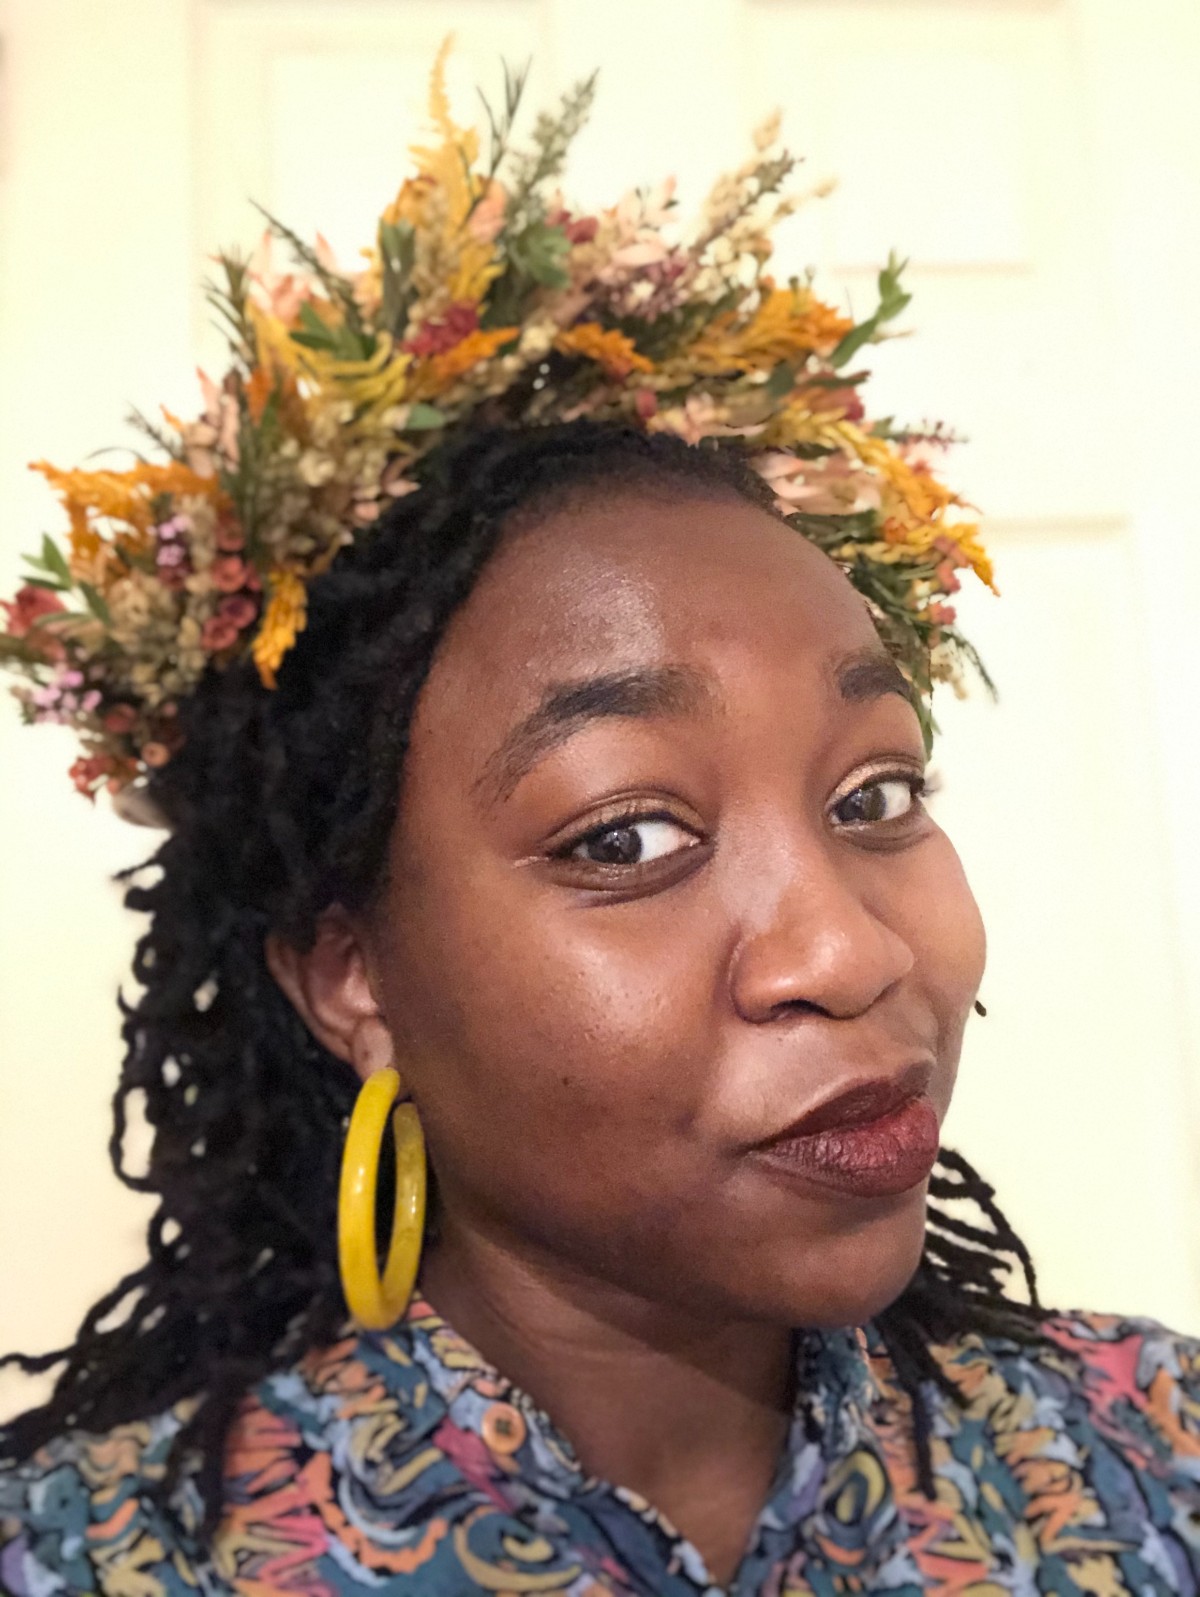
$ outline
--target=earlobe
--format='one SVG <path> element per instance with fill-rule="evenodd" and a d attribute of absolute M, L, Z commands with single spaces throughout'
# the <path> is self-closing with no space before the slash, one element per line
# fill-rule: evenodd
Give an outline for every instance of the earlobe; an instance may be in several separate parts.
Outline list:
<path fill-rule="evenodd" d="M 391 1060 L 390 1037 L 370 981 L 367 954 L 361 932 L 346 912 L 336 907 L 322 915 L 312 947 L 304 950 L 272 933 L 265 940 L 265 958 L 272 976 L 316 1039 L 331 1052 L 350 1063 L 363 1077 Z"/>

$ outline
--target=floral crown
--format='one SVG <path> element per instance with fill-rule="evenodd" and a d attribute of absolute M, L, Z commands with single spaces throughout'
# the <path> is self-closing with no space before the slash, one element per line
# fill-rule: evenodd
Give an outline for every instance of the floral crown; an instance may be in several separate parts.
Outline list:
<path fill-rule="evenodd" d="M 993 573 L 974 524 L 956 517 L 962 502 L 930 470 L 931 451 L 952 440 L 940 427 L 918 432 L 867 419 L 859 355 L 909 303 L 895 258 L 879 275 L 879 308 L 857 323 L 819 300 L 807 278 L 780 283 L 767 272 L 773 227 L 806 197 L 782 193 L 796 163 L 778 144 L 778 116 L 756 131 L 752 158 L 716 183 L 691 231 L 676 226 L 672 183 L 632 193 L 598 215 L 572 212 L 554 186 L 593 99 L 594 79 L 576 86 L 518 148 L 513 135 L 525 74 L 506 70 L 503 107 L 487 106 L 488 139 L 453 122 L 444 84 L 445 47 L 432 72 L 430 119 L 436 138 L 412 151 L 416 167 L 382 215 L 360 271 L 340 270 L 324 240 L 310 246 L 274 219 L 254 260 L 221 253 L 208 296 L 226 330 L 233 361 L 220 384 L 201 376 L 205 409 L 197 420 L 132 418 L 161 457 L 121 470 L 63 470 L 35 463 L 62 499 L 69 523 L 65 550 L 47 535 L 16 598 L 1 605 L 0 664 L 15 672 L 25 720 L 72 725 L 85 748 L 70 772 L 81 793 L 117 792 L 168 761 L 183 739 L 180 706 L 206 672 L 250 657 L 267 691 L 305 623 L 307 585 L 370 529 L 388 503 L 419 488 L 430 451 L 498 412 L 523 427 L 589 416 L 700 440 L 737 440 L 794 525 L 846 569 L 907 676 L 930 735 L 928 698 L 935 680 L 959 681 L 965 664 L 983 672 L 947 601 L 968 566 L 990 587 Z M 291 270 L 271 269 L 272 240 L 290 247 Z"/>

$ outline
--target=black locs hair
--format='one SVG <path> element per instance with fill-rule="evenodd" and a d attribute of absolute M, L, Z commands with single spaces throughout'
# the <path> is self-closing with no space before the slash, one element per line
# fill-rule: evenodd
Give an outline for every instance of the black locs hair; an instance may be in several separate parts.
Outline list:
<path fill-rule="evenodd" d="M 769 509 L 772 497 L 738 453 L 620 427 L 582 424 L 482 433 L 432 467 L 421 490 L 393 506 L 370 536 L 311 586 L 308 624 L 271 694 L 261 688 L 249 664 L 209 675 L 184 710 L 185 744 L 153 786 L 173 830 L 147 868 L 133 875 L 126 902 L 151 918 L 134 960 L 141 995 L 123 1007 L 126 1056 L 114 1102 L 113 1163 L 125 1185 L 159 1198 L 148 1232 L 148 1260 L 91 1309 L 70 1349 L 10 1361 L 33 1373 L 64 1365 L 50 1400 L 0 1431 L 0 1454 L 18 1460 L 64 1429 L 102 1432 L 194 1396 L 199 1405 L 177 1439 L 164 1494 L 187 1468 L 213 1527 L 219 1515 L 223 1441 L 241 1398 L 259 1378 L 338 1336 L 346 1321 L 336 1265 L 335 1220 L 340 1148 L 358 1079 L 311 1036 L 268 972 L 263 945 L 269 931 L 307 947 L 328 906 L 364 907 L 380 884 L 414 706 L 442 633 L 485 565 L 509 516 L 547 498 L 624 485 L 738 495 Z M 930 1346 L 970 1328 L 1029 1340 L 1040 1316 L 1031 1261 L 975 1172 L 958 1156 L 944 1152 L 932 1183 L 924 1259 L 905 1293 L 877 1321 L 901 1382 L 913 1398 L 921 1480 L 933 1490 L 923 1385 L 945 1382 Z M 121 1158 L 130 1106 L 139 1105 L 154 1132 L 148 1172 L 128 1173 Z M 1032 1308 L 1004 1295 L 1014 1263 L 1023 1268 Z"/>

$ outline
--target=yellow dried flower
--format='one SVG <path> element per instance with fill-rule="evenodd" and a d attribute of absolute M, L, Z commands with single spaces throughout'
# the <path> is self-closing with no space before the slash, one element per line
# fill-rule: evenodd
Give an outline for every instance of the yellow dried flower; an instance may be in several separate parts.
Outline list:
<path fill-rule="evenodd" d="M 297 573 L 285 570 L 275 570 L 270 579 L 271 598 L 252 646 L 252 655 L 263 685 L 270 690 L 277 686 L 277 671 L 306 623 L 306 589 Z"/>
<path fill-rule="evenodd" d="M 716 319 L 688 353 L 689 362 L 697 372 L 714 373 L 735 370 L 748 371 L 769 369 L 780 362 L 810 353 L 829 354 L 855 325 L 804 288 L 773 289 L 766 293 L 749 323 L 741 326 L 738 312 L 731 312 Z"/>

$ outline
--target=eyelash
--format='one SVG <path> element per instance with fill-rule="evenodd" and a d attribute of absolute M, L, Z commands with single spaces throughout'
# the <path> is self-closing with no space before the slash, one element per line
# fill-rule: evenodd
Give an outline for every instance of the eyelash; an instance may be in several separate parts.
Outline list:
<path fill-rule="evenodd" d="M 681 830 L 692 831 L 692 827 L 670 812 L 661 809 L 651 810 L 632 810 L 620 813 L 588 828 L 585 832 L 578 834 L 552 852 L 551 858 L 569 860 L 577 849 L 589 842 L 614 832 L 654 822 L 661 822 L 672 825 Z M 598 862 L 578 861 L 582 863 L 597 866 Z M 697 835 L 697 842 L 703 840 Z"/>
<path fill-rule="evenodd" d="M 633 809 L 616 814 L 576 835 L 552 851 L 550 857 L 556 860 L 569 861 L 595 869 L 628 872 L 646 868 L 646 863 L 640 862 L 624 865 L 574 859 L 575 851 L 590 842 L 611 833 L 654 822 L 662 822 L 686 831 L 693 829 L 674 814 L 661 809 Z M 902 782 L 911 790 L 914 807 L 934 795 L 942 785 L 937 778 L 907 766 L 870 772 L 833 800 L 830 808 L 834 809 L 861 790 L 879 787 L 891 782 Z M 916 813 L 915 809 L 896 821 L 844 823 L 847 830 L 902 824 Z M 689 850 L 676 850 L 670 857 Z M 705 840 L 696 834 L 696 844 Z"/>
<path fill-rule="evenodd" d="M 831 813 L 859 792 L 878 788 L 897 782 L 907 786 L 910 791 L 914 808 L 895 823 L 875 822 L 843 823 L 847 829 L 902 823 L 917 813 L 916 807 L 935 794 L 941 785 L 937 778 L 908 766 L 874 771 L 864 774 L 850 787 L 836 796 L 829 806 Z"/>

